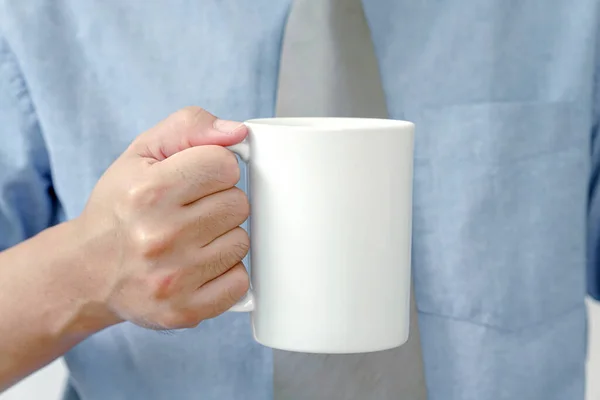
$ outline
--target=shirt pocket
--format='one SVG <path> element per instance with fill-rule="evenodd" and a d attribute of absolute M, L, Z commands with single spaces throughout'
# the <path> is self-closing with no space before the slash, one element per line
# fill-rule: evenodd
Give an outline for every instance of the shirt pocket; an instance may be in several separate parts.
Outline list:
<path fill-rule="evenodd" d="M 585 238 L 587 191 L 589 168 L 589 115 L 578 102 L 550 102 L 512 103 L 508 102 L 449 106 L 421 109 L 411 117 L 416 123 L 414 205 L 413 267 L 418 307 L 420 311 L 463 320 L 500 329 L 516 330 L 540 323 L 566 312 L 583 302 L 585 291 Z"/>

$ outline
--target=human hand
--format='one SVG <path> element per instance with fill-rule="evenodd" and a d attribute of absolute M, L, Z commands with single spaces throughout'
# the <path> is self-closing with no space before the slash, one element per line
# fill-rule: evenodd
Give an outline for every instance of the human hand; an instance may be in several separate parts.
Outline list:
<path fill-rule="evenodd" d="M 137 138 L 99 180 L 81 216 L 72 221 L 73 228 L 83 245 L 85 270 L 84 295 L 91 303 L 105 307 L 112 319 L 107 325 L 125 320 L 150 329 L 174 329 L 192 327 L 227 310 L 247 292 L 249 280 L 242 261 L 249 249 L 249 237 L 240 226 L 249 216 L 249 205 L 245 194 L 235 186 L 241 174 L 235 155 L 224 147 L 240 142 L 247 134 L 247 129 L 243 124 L 218 119 L 201 108 L 189 107 L 177 112 Z"/>

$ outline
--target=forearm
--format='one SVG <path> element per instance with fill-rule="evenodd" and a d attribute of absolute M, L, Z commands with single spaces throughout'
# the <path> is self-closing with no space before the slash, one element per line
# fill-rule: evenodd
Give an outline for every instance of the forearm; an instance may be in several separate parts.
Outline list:
<path fill-rule="evenodd" d="M 66 223 L 47 230 L 31 239 L 0 253 L 0 392 L 63 354 L 88 336 L 110 325 L 111 318 L 104 306 L 90 294 L 94 293 L 91 266 L 82 260 L 87 250 L 71 224 Z"/>

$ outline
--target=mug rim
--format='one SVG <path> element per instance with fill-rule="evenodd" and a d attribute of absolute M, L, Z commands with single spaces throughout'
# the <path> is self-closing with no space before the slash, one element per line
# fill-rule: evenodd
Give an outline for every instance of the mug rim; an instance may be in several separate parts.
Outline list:
<path fill-rule="evenodd" d="M 247 120 L 244 124 L 251 125 L 277 127 L 298 130 L 315 130 L 340 131 L 374 129 L 414 129 L 415 124 L 409 121 L 392 119 L 378 118 L 344 117 L 273 117 L 269 118 L 259 118 Z"/>

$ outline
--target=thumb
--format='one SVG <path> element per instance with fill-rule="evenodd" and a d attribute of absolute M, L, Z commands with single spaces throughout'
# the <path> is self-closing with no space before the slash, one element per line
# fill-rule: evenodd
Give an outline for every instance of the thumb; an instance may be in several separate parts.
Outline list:
<path fill-rule="evenodd" d="M 229 146 L 241 142 L 247 135 L 247 128 L 243 123 L 239 122 L 219 119 L 207 111 L 199 107 L 186 107 L 172 114 L 152 128 L 139 136 L 131 145 L 128 151 L 141 157 L 150 158 L 161 161 L 190 147 L 209 145 Z"/>

